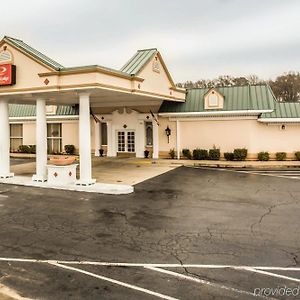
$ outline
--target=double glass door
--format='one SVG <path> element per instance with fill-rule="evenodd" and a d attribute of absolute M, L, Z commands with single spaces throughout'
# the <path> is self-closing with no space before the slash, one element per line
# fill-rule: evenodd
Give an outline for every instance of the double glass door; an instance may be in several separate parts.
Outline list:
<path fill-rule="evenodd" d="M 135 152 L 135 131 L 125 130 L 123 131 L 118 131 L 117 134 L 117 143 L 118 152 Z"/>

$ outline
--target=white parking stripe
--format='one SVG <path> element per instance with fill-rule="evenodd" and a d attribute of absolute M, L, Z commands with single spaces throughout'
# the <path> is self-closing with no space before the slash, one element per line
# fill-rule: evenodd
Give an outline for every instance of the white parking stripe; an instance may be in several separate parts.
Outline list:
<path fill-rule="evenodd" d="M 234 170 L 234 172 L 250 174 L 264 176 L 275 177 L 279 178 L 292 179 L 300 180 L 300 174 L 299 177 L 295 176 L 294 175 L 296 174 L 291 174 L 294 176 L 287 176 L 282 173 L 278 174 L 267 173 L 263 173 L 258 171 L 246 171 L 238 170 Z"/>
<path fill-rule="evenodd" d="M 143 288 L 133 285 L 120 281 L 107 277 L 103 276 L 93 273 L 80 269 L 55 263 L 51 262 L 53 263 L 48 263 L 57 267 L 77 272 L 96 278 L 106 281 L 131 289 L 148 294 L 162 299 L 173 300 L 179 300 L 179 299 L 156 292 Z"/>
<path fill-rule="evenodd" d="M 236 265 L 223 265 L 201 264 L 172 264 L 150 263 L 136 263 L 114 262 L 88 261 L 72 261 L 52 260 L 48 260 L 13 258 L 8 258 L 0 257 L 0 261 L 13 262 L 17 262 L 40 263 L 52 263 L 63 264 L 86 265 L 104 266 L 119 267 L 151 267 L 174 268 L 192 268 L 215 269 L 223 269 L 230 268 L 238 270 L 241 270 L 249 268 L 255 269 L 266 270 L 295 271 L 300 271 L 300 267 L 285 267 L 263 266 Z"/>
<path fill-rule="evenodd" d="M 146 267 L 144 268 L 163 273 L 179 278 L 195 282 L 202 284 L 208 285 L 217 288 L 219 288 L 227 290 L 231 292 L 242 294 L 250 296 L 270 299 L 274 299 L 273 298 L 269 298 L 262 296 L 257 296 L 250 292 L 245 291 L 215 283 L 202 279 L 186 275 L 171 271 L 159 268 L 153 267 Z"/>
<path fill-rule="evenodd" d="M 300 282 L 300 279 L 292 277 L 282 275 L 273 273 L 271 272 L 269 272 L 257 269 L 251 268 L 246 268 L 244 269 L 252 272 L 257 273 L 258 273 L 269 276 L 289 280 L 289 281 Z"/>

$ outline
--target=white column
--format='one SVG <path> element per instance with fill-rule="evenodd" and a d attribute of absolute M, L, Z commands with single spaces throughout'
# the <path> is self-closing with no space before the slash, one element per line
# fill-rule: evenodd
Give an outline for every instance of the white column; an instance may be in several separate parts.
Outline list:
<path fill-rule="evenodd" d="M 180 140 L 180 123 L 177 119 L 176 121 L 176 145 L 177 155 L 177 159 L 180 159 L 180 153 L 181 149 Z"/>
<path fill-rule="evenodd" d="M 14 173 L 10 173 L 10 136 L 9 119 L 8 104 L 7 100 L 1 98 L 0 103 L 0 127 L 1 131 L 0 138 L 0 178 L 6 178 L 13 177 Z"/>
<path fill-rule="evenodd" d="M 101 136 L 102 132 L 101 131 L 101 122 L 96 122 L 95 125 L 95 156 L 100 156 L 99 149 L 100 151 L 101 145 L 101 138 L 102 140 Z"/>
<path fill-rule="evenodd" d="M 108 157 L 112 157 L 113 155 L 113 148 L 114 150 L 113 146 L 112 131 L 112 121 L 108 121 L 106 122 L 107 124 L 107 155 Z"/>
<path fill-rule="evenodd" d="M 80 93 L 79 96 L 79 144 L 80 166 L 80 177 L 79 181 L 77 181 L 76 185 L 93 185 L 96 181 L 92 177 L 92 171 L 91 148 L 91 139 L 90 104 L 90 93 Z"/>
<path fill-rule="evenodd" d="M 33 181 L 43 182 L 47 181 L 47 132 L 46 109 L 46 101 L 40 98 L 36 100 L 36 174 L 32 178 Z"/>
<path fill-rule="evenodd" d="M 159 157 L 159 127 L 157 123 L 158 122 L 152 121 L 153 127 L 153 157 L 154 159 L 158 159 Z"/>

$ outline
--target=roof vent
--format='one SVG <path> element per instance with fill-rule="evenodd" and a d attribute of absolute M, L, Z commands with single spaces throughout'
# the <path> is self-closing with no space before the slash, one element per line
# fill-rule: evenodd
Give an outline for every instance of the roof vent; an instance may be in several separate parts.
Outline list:
<path fill-rule="evenodd" d="M 9 62 L 11 62 L 13 58 L 11 52 L 7 50 L 2 50 L 0 53 L 0 63 Z"/>

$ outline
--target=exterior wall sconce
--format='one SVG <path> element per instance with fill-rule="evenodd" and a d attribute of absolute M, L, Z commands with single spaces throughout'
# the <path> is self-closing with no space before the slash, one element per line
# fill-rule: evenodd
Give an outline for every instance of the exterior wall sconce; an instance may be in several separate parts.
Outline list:
<path fill-rule="evenodd" d="M 167 128 L 165 130 L 168 140 L 168 144 L 169 142 L 169 138 L 171 134 L 171 130 L 168 125 Z"/>

